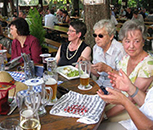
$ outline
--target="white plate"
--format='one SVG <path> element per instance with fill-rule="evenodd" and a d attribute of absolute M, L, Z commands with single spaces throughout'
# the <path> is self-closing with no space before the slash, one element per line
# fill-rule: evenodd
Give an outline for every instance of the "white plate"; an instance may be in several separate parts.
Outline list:
<path fill-rule="evenodd" d="M 65 73 L 65 72 L 64 68 L 68 68 L 72 70 L 72 71 L 75 70 L 79 70 L 77 68 L 70 65 L 66 65 L 68 66 L 57 67 L 57 72 L 60 74 L 64 77 L 68 79 L 69 80 L 79 78 L 79 75 L 74 77 L 68 77 Z"/>
<path fill-rule="evenodd" d="M 52 55 L 50 54 L 46 53 L 44 54 L 40 54 L 40 57 L 50 57 Z"/>
<path fill-rule="evenodd" d="M 0 53 L 4 53 L 8 51 L 6 50 L 0 50 Z"/>

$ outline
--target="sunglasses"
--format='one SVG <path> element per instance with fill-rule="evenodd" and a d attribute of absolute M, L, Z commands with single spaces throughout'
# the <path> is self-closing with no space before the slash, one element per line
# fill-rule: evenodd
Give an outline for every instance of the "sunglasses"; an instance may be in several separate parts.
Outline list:
<path fill-rule="evenodd" d="M 96 39 L 97 35 L 99 38 L 103 38 L 105 36 L 101 34 L 96 35 L 98 34 L 93 34 L 93 38 L 94 36 Z"/>

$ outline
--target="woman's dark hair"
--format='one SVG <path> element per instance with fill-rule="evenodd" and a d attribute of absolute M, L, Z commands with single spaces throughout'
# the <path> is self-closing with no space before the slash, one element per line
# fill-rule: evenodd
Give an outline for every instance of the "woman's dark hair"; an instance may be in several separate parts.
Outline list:
<path fill-rule="evenodd" d="M 77 33 L 81 32 L 81 37 L 80 38 L 82 39 L 86 33 L 87 30 L 86 25 L 84 22 L 77 20 L 70 22 L 70 25 L 76 30 L 76 34 Z"/>
<path fill-rule="evenodd" d="M 18 18 L 14 20 L 9 24 L 9 28 L 12 24 L 13 25 L 17 28 L 17 34 L 21 36 L 26 36 L 30 34 L 29 26 L 27 22 L 24 18 Z"/>

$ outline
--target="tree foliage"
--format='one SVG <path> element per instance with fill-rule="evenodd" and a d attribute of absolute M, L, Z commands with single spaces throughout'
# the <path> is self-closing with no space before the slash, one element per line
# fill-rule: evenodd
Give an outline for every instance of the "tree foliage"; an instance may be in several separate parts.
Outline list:
<path fill-rule="evenodd" d="M 30 30 L 30 34 L 34 36 L 39 39 L 39 41 L 42 47 L 44 42 L 46 32 L 43 27 L 42 24 L 42 16 L 40 16 L 40 15 L 36 8 L 33 9 L 31 9 L 29 10 L 27 22 L 28 22 Z"/>

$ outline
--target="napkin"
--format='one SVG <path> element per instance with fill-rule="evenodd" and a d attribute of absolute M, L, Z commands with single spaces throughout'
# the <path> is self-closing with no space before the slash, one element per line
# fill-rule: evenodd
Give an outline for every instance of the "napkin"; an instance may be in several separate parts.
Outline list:
<path fill-rule="evenodd" d="M 73 91 L 69 91 L 69 92 L 61 97 L 54 105 L 50 111 L 50 114 L 54 115 L 70 117 L 73 117 L 80 118 L 76 121 L 79 122 L 87 124 L 93 124 L 98 123 L 98 122 L 100 119 L 106 103 L 96 94 L 97 95 L 93 95 L 81 94 Z"/>

